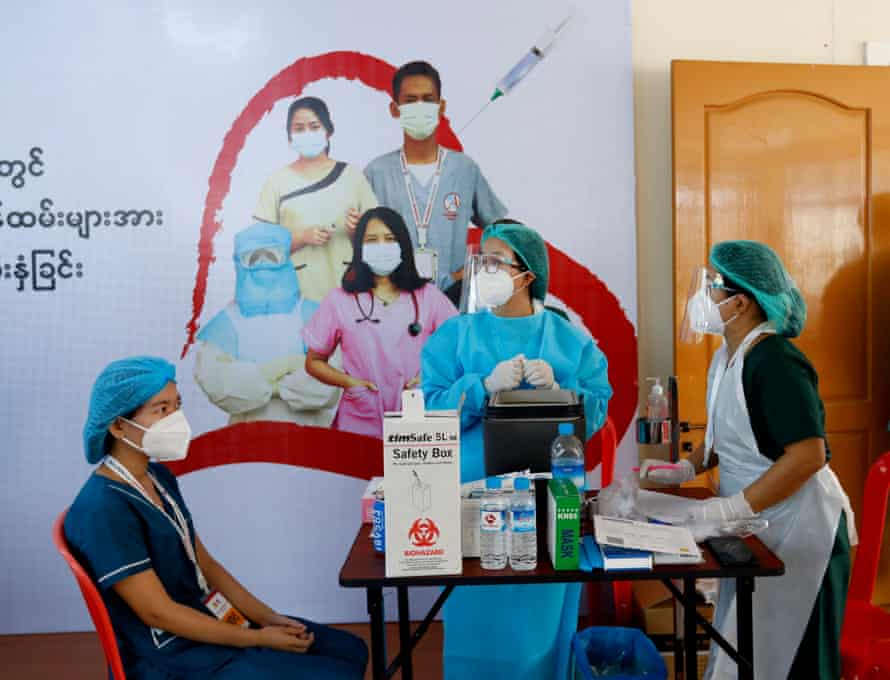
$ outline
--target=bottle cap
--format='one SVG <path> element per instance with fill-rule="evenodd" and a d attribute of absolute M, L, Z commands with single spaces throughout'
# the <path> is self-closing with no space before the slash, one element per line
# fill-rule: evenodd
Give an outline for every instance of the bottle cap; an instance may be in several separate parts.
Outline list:
<path fill-rule="evenodd" d="M 513 485 L 515 490 L 528 490 L 530 487 L 530 480 L 526 477 L 518 477 L 514 479 L 514 483 Z"/>
<path fill-rule="evenodd" d="M 568 436 L 574 434 L 574 425 L 571 423 L 560 423 L 558 427 L 558 431 L 560 435 Z"/>
<path fill-rule="evenodd" d="M 501 479 L 497 477 L 488 477 L 486 480 L 486 489 L 501 489 Z"/>
<path fill-rule="evenodd" d="M 663 395 L 664 389 L 660 382 L 660 378 L 656 377 L 657 378 L 647 378 L 647 381 L 655 382 L 654 383 L 651 389 L 651 393 L 655 395 Z"/>

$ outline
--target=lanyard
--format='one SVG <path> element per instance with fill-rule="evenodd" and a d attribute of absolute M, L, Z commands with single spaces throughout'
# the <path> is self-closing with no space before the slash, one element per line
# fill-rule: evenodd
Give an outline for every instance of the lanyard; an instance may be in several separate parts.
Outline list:
<path fill-rule="evenodd" d="M 440 147 L 437 156 L 437 164 L 424 214 L 421 218 L 404 150 L 400 150 L 400 163 L 412 212 L 418 232 L 418 242 L 421 249 L 426 249 L 427 235 L 433 207 L 435 200 L 446 152 L 444 148 Z"/>
<path fill-rule="evenodd" d="M 172 517 L 148 495 L 145 489 L 129 470 L 116 459 L 111 456 L 106 456 L 102 463 L 125 480 L 128 484 L 134 488 L 153 506 L 158 509 L 173 526 L 180 538 L 187 555 L 195 567 L 198 584 L 204 594 L 209 593 L 209 587 L 198 563 L 194 547 L 190 540 L 187 522 L 178 505 L 166 490 L 148 470 L 148 474 L 157 489 L 173 510 L 174 517 Z"/>

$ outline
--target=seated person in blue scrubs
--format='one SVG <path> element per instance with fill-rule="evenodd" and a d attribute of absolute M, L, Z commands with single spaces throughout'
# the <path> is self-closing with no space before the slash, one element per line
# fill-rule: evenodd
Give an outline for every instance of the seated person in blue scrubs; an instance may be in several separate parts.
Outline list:
<path fill-rule="evenodd" d="M 480 262 L 473 287 L 484 311 L 457 316 L 445 322 L 428 340 L 422 352 L 421 378 L 428 409 L 455 409 L 465 394 L 461 415 L 461 482 L 466 483 L 484 477 L 482 417 L 486 399 L 495 392 L 518 389 L 569 389 L 583 396 L 588 439 L 603 426 L 612 391 L 608 381 L 607 360 L 591 338 L 562 317 L 544 308 L 549 274 L 547 247 L 538 232 L 512 220 L 502 220 L 486 228 L 482 236 Z M 473 677 L 489 680 L 562 680 L 566 678 L 570 638 L 577 626 L 580 584 L 548 584 L 544 585 L 456 588 L 444 608 L 444 677 L 448 680 Z"/>
<path fill-rule="evenodd" d="M 178 460 L 186 456 L 191 434 L 175 381 L 175 367 L 165 360 L 152 357 L 134 357 L 110 363 L 99 376 L 93 388 L 83 439 L 88 462 L 100 465 L 84 485 L 67 514 L 63 530 L 72 550 L 98 585 L 111 618 L 128 680 L 265 679 L 363 678 L 367 658 L 365 643 L 351 634 L 279 614 L 251 594 L 211 556 L 199 538 L 175 478 L 163 465 L 148 460 Z"/>

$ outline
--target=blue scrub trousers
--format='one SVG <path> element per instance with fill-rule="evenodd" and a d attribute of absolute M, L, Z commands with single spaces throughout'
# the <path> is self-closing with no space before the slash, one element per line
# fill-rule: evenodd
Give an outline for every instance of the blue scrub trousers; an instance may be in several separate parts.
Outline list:
<path fill-rule="evenodd" d="M 316 637 L 308 653 L 300 654 L 265 648 L 250 648 L 234 650 L 227 647 L 217 647 L 219 654 L 230 657 L 220 664 L 201 672 L 178 673 L 160 668 L 154 664 L 141 660 L 127 667 L 127 677 L 141 680 L 265 680 L 362 680 L 368 660 L 368 651 L 364 641 L 352 634 L 309 621 L 295 618 L 306 626 Z M 205 652 L 211 652 L 216 645 L 206 645 Z"/>

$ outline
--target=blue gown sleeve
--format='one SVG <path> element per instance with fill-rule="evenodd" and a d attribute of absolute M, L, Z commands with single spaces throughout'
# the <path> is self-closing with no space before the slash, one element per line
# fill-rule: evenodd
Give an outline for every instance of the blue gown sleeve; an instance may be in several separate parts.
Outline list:
<path fill-rule="evenodd" d="M 460 354 L 461 317 L 455 317 L 443 324 L 427 341 L 421 353 L 421 376 L 426 408 L 430 410 L 441 410 L 458 408 L 462 394 L 466 394 L 461 413 L 461 428 L 470 427 L 481 419 L 486 395 L 483 383 L 484 376 L 477 373 L 465 373 Z"/>
<path fill-rule="evenodd" d="M 613 392 L 608 380 L 608 363 L 606 357 L 593 341 L 588 339 L 582 350 L 578 368 L 576 375 L 565 384 L 560 383 L 561 387 L 574 390 L 583 396 L 586 425 L 586 439 L 589 439 L 603 427 L 608 411 L 608 404 Z"/>
<path fill-rule="evenodd" d="M 222 351 L 234 358 L 238 358 L 238 336 L 232 323 L 225 311 L 222 311 L 214 316 L 209 323 L 202 328 L 197 335 L 197 339 L 215 345 Z"/>

